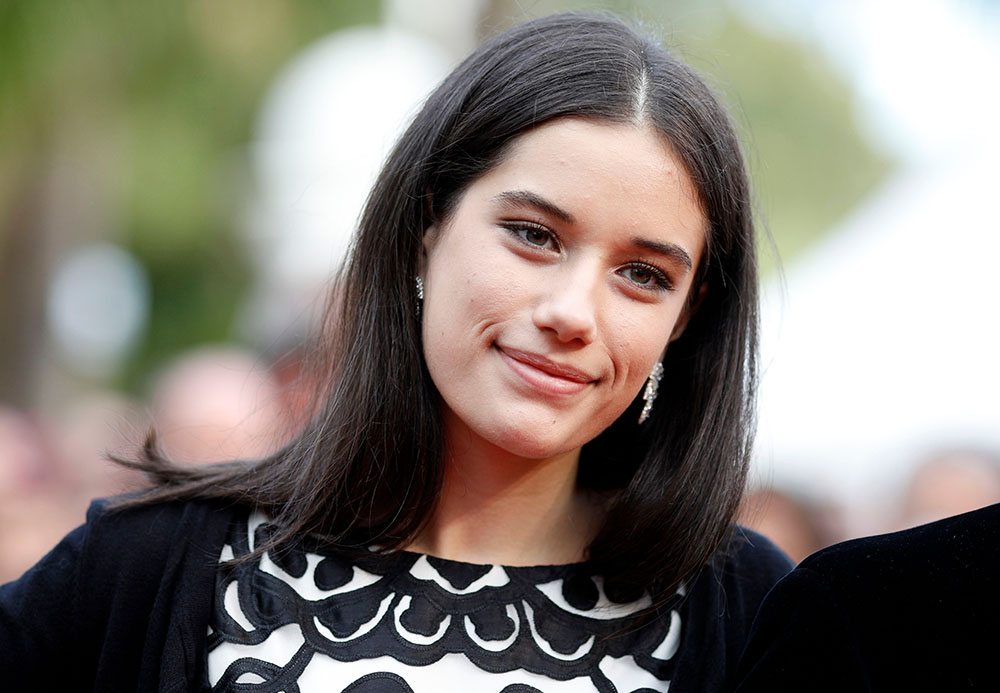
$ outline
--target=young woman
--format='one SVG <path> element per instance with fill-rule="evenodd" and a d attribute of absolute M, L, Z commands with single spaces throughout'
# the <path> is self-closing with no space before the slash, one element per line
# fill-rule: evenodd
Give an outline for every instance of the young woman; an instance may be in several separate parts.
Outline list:
<path fill-rule="evenodd" d="M 268 459 L 188 469 L 161 458 L 151 444 L 139 463 L 158 483 L 143 495 L 92 507 L 88 521 L 23 578 L 0 592 L 0 656 L 12 660 L 4 670 L 44 688 L 48 677 L 105 690 L 550 691 L 716 690 L 734 665 L 759 600 L 789 564 L 767 541 L 732 529 L 753 435 L 757 298 L 751 201 L 739 146 L 723 107 L 690 69 L 621 22 L 605 16 L 563 14 L 517 26 L 486 43 L 458 67 L 432 95 L 394 149 L 372 191 L 329 313 L 328 380 L 311 421 L 295 441 Z"/>

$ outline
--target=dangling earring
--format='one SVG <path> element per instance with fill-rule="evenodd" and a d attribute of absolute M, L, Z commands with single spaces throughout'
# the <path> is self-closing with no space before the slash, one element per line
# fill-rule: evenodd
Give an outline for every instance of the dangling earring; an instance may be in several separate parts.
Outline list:
<path fill-rule="evenodd" d="M 649 417 L 655 400 L 657 396 L 659 383 L 663 375 L 663 369 L 662 362 L 657 362 L 654 366 L 652 371 L 647 381 L 643 395 L 645 402 L 639 418 L 638 423 L 641 424 Z"/>
<path fill-rule="evenodd" d="M 417 292 L 416 315 L 420 319 L 421 313 L 422 302 L 424 298 L 424 290 L 422 278 L 419 275 L 415 276 L 415 281 Z"/>

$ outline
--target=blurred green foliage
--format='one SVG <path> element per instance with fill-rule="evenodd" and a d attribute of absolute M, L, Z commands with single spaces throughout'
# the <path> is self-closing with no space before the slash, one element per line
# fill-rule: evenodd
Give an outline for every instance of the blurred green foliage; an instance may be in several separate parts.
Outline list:
<path fill-rule="evenodd" d="M 81 218 L 91 218 L 98 228 L 74 228 L 77 237 L 55 239 L 62 250 L 99 237 L 111 238 L 130 249 L 150 270 L 153 298 L 151 321 L 143 344 L 121 374 L 118 385 L 135 390 L 144 376 L 180 350 L 205 342 L 231 339 L 234 314 L 252 277 L 249 262 L 236 233 L 240 175 L 259 102 L 275 74 L 307 43 L 343 26 L 380 21 L 381 3 L 370 0 L 186 0 L 103 0 L 4 0 L 0 5 L 0 209 L 10 209 L 30 185 L 48 187 L 51 168 L 68 167 L 80 183 L 75 207 Z M 23 223 L 45 227 L 44 208 Z M 0 258 L 4 250 L 4 229 L 0 226 Z"/>
<path fill-rule="evenodd" d="M 855 122 L 852 94 L 847 86 L 816 53 L 793 41 L 768 36 L 736 17 L 730 17 L 713 31 L 707 53 L 699 46 L 690 50 L 715 57 L 714 64 L 692 62 L 717 77 L 717 86 L 730 103 L 742 130 L 754 185 L 765 223 L 770 227 L 783 260 L 793 257 L 831 229 L 837 221 L 859 203 L 885 178 L 893 165 L 889 158 L 863 138 Z M 773 257 L 763 254 L 765 271 L 773 266 Z"/>

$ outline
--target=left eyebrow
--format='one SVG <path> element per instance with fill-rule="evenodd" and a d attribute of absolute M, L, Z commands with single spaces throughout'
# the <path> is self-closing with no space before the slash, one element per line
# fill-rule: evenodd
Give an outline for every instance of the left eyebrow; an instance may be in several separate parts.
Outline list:
<path fill-rule="evenodd" d="M 513 190 L 503 192 L 495 196 L 494 200 L 508 206 L 514 206 L 523 205 L 533 207 L 562 221 L 570 224 L 575 223 L 573 216 L 568 212 L 552 202 L 532 192 L 525 190 Z"/>
<path fill-rule="evenodd" d="M 681 246 L 671 243 L 667 243 L 636 237 L 629 240 L 633 245 L 671 258 L 681 263 L 690 271 L 693 267 L 693 262 L 689 254 Z"/>

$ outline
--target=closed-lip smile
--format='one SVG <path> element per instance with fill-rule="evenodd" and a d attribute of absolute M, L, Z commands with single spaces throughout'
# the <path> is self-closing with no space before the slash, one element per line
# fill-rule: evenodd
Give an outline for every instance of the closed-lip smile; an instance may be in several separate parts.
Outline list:
<path fill-rule="evenodd" d="M 535 388 L 554 394 L 568 395 L 579 392 L 596 379 L 586 372 L 571 366 L 558 363 L 542 355 L 513 348 L 495 345 L 509 367 Z"/>

